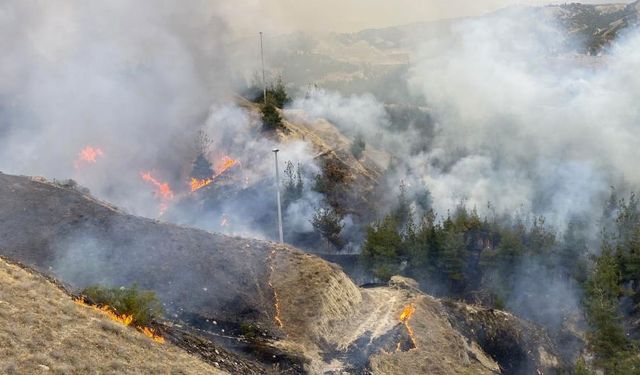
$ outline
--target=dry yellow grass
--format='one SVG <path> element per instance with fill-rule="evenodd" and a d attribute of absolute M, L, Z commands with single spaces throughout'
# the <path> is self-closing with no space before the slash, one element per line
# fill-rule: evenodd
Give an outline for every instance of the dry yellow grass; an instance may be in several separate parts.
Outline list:
<path fill-rule="evenodd" d="M 5 374 L 226 374 L 197 358 L 168 343 L 158 344 L 135 330 L 112 321 L 101 313 L 74 303 L 71 298 L 46 279 L 0 259 L 0 373 Z"/>

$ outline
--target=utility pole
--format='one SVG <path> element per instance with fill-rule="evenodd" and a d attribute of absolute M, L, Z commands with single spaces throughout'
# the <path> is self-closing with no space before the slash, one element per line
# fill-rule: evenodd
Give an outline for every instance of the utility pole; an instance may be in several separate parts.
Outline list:
<path fill-rule="evenodd" d="M 280 192 L 279 175 L 278 156 L 279 148 L 274 148 L 273 150 L 275 158 L 275 174 L 276 178 L 277 198 L 278 223 L 279 237 L 280 242 L 284 244 L 283 235 L 283 225 L 282 218 L 281 201 Z"/>
<path fill-rule="evenodd" d="M 263 90 L 263 97 L 264 103 L 265 105 L 267 101 L 266 90 L 266 86 L 265 69 L 264 62 L 263 41 L 263 34 L 264 33 L 260 32 L 260 36 L 261 56 L 262 70 Z"/>

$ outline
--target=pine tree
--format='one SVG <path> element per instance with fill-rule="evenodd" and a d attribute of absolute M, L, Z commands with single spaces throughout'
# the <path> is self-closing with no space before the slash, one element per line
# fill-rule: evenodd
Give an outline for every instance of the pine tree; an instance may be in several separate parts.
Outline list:
<path fill-rule="evenodd" d="M 327 245 L 333 245 L 336 249 L 341 250 L 345 245 L 344 241 L 341 237 L 340 234 L 344 226 L 343 217 L 332 208 L 317 208 L 311 221 L 314 228 L 321 236 L 327 240 Z"/>

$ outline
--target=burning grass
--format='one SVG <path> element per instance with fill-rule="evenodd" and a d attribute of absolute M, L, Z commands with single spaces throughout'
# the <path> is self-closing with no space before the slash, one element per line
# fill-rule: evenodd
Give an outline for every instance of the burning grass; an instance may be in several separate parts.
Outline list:
<path fill-rule="evenodd" d="M 109 307 L 120 315 L 130 317 L 129 324 L 144 326 L 148 325 L 152 320 L 161 316 L 163 312 L 162 306 L 153 291 L 139 290 L 136 284 L 130 288 L 109 288 L 97 285 L 93 285 L 83 290 L 82 295 L 86 297 L 96 305 Z"/>
<path fill-rule="evenodd" d="M 95 285 L 87 288 L 82 291 L 83 297 L 77 298 L 75 302 L 92 308 L 105 314 L 112 320 L 127 326 L 135 326 L 137 330 L 141 332 L 156 342 L 160 343 L 164 343 L 164 338 L 156 333 L 154 329 L 148 326 L 153 320 L 161 316 L 162 312 L 162 306 L 152 291 L 140 291 L 135 285 L 131 288 L 107 288 Z M 85 296 L 91 301 L 87 303 Z"/>
<path fill-rule="evenodd" d="M 44 373 L 59 374 L 113 374 L 222 374 L 226 373 L 183 351 L 170 344 L 156 345 L 139 333 L 109 319 L 104 312 L 78 305 L 54 284 L 43 277 L 0 259 L 0 374 L 40 374 Z"/>

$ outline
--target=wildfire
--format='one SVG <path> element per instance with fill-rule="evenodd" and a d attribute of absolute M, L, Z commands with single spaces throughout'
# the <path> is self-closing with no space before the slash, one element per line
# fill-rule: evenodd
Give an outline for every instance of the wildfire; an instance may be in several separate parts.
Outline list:
<path fill-rule="evenodd" d="M 233 167 L 239 164 L 239 161 L 231 158 L 225 155 L 225 156 L 214 164 L 214 175 L 209 178 L 201 179 L 191 178 L 190 183 L 191 191 L 194 192 L 204 187 L 209 185 L 214 182 L 217 178 Z"/>
<path fill-rule="evenodd" d="M 170 187 L 168 183 L 164 182 L 160 182 L 149 172 L 141 172 L 140 174 L 143 180 L 148 182 L 155 186 L 154 195 L 161 201 L 160 206 L 160 216 L 164 213 L 168 207 L 168 203 L 174 198 L 174 194 Z"/>
<path fill-rule="evenodd" d="M 222 159 L 216 162 L 214 167 L 215 169 L 215 176 L 218 176 L 225 172 L 234 166 L 238 163 L 238 161 L 229 157 L 225 155 Z"/>
<path fill-rule="evenodd" d="M 123 314 L 118 314 L 114 309 L 107 305 L 101 306 L 86 303 L 83 297 L 79 297 L 74 299 L 75 303 L 84 307 L 87 307 L 100 312 L 104 314 L 112 320 L 122 324 L 126 326 L 131 326 L 133 322 L 133 315 Z M 165 342 L 164 338 L 156 333 L 152 328 L 139 326 L 134 326 L 137 330 L 153 340 L 154 341 L 161 344 Z"/>
<path fill-rule="evenodd" d="M 280 312 L 279 298 L 276 290 L 273 285 L 271 281 L 271 276 L 274 272 L 274 259 L 276 255 L 275 247 L 270 253 L 269 258 L 269 265 L 271 273 L 268 283 L 269 287 L 273 290 L 274 298 L 274 304 L 275 314 L 274 319 L 279 327 L 283 329 L 283 323 L 281 319 Z"/>
<path fill-rule="evenodd" d="M 190 185 L 192 193 L 212 183 L 213 182 L 212 178 L 201 179 L 191 178 Z"/>
<path fill-rule="evenodd" d="M 96 163 L 98 158 L 104 156 L 104 152 L 99 148 L 90 146 L 86 146 L 79 152 L 75 161 L 74 160 L 74 165 L 76 169 L 80 168 L 84 165 Z"/>
<path fill-rule="evenodd" d="M 415 305 L 412 303 L 406 306 L 405 306 L 401 313 L 399 317 L 399 321 L 404 324 L 406 328 L 410 338 L 412 345 L 412 349 L 417 347 L 415 338 L 413 330 L 409 324 L 411 318 L 415 311 Z M 400 350 L 400 343 L 397 344 L 397 350 Z"/>

